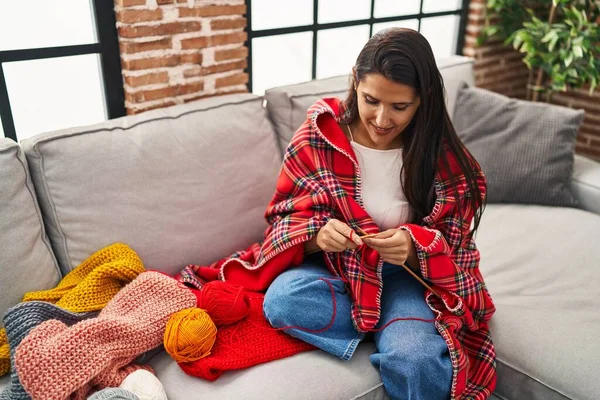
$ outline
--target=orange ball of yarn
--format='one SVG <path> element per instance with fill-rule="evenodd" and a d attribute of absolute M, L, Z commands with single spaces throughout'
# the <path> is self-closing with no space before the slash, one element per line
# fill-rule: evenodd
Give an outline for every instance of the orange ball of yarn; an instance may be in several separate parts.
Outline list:
<path fill-rule="evenodd" d="M 235 323 L 246 317 L 249 311 L 249 306 L 247 297 L 243 287 L 222 281 L 212 281 L 204 285 L 200 293 L 199 306 L 206 310 L 216 325 L 221 326 Z"/>
<path fill-rule="evenodd" d="M 164 346 L 166 350 L 176 362 L 189 362 L 201 359 L 209 355 L 216 339 L 217 329 L 213 321 L 205 310 L 197 308 L 188 308 L 180 311 L 172 315 L 167 324 L 164 337 Z"/>

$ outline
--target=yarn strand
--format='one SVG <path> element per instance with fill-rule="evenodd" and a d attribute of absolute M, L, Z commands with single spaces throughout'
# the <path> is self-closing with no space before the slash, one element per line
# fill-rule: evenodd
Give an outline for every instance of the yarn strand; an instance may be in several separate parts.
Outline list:
<path fill-rule="evenodd" d="M 296 325 L 290 326 L 279 327 L 274 329 L 279 331 L 283 330 L 294 329 L 310 333 L 319 333 L 324 332 L 330 329 L 333 325 L 335 321 L 337 313 L 337 305 L 334 288 L 329 279 L 325 278 L 319 278 L 319 280 L 326 282 L 329 286 L 332 295 L 333 311 L 331 319 L 328 325 L 323 328 L 319 329 L 311 329 Z M 383 330 L 393 323 L 400 321 L 416 321 L 428 323 L 432 323 L 435 322 L 435 319 L 426 319 L 415 317 L 399 317 L 393 319 L 380 328 L 372 329 L 373 332 L 378 332 Z"/>
<path fill-rule="evenodd" d="M 337 315 L 337 302 L 335 296 L 335 289 L 328 278 L 318 278 L 328 284 L 330 289 L 332 300 L 333 310 L 331 319 L 328 325 L 320 329 L 311 329 L 299 326 L 286 326 L 277 328 L 273 328 L 279 331 L 283 330 L 294 329 L 310 333 L 318 333 L 325 332 L 333 326 Z M 399 317 L 393 319 L 388 322 L 381 328 L 372 329 L 373 332 L 378 332 L 383 330 L 393 323 L 400 321 L 416 321 L 428 323 L 433 323 L 436 319 L 426 319 L 415 317 Z M 339 272 L 341 269 L 341 263 L 339 253 L 337 259 L 338 267 Z M 364 255 L 366 247 L 362 248 L 361 260 L 364 259 Z M 426 285 L 434 294 L 438 294 L 431 289 L 428 285 Z M 402 265 L 405 269 L 409 270 L 407 266 Z M 410 271 L 412 276 L 416 275 Z"/>
<path fill-rule="evenodd" d="M 319 329 L 311 329 L 299 326 L 286 326 L 275 329 L 280 331 L 290 329 L 295 329 L 310 333 L 319 333 L 324 332 L 331 328 L 335 321 L 337 311 L 336 310 L 337 306 L 337 302 L 335 296 L 335 292 L 334 288 L 329 279 L 325 278 L 319 278 L 319 280 L 326 282 L 329 286 L 332 298 L 333 310 L 332 317 L 328 325 L 323 328 Z"/>

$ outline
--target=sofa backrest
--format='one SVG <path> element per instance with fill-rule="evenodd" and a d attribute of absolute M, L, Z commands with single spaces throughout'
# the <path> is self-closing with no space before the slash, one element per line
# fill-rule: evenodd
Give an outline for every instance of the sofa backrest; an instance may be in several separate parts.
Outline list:
<path fill-rule="evenodd" d="M 281 160 L 274 130 L 262 105 L 262 98 L 249 94 L 238 94 L 205 99 L 191 103 L 130 116 L 87 127 L 70 129 L 36 136 L 22 142 L 44 214 L 48 234 L 63 274 L 68 273 L 96 250 L 115 242 L 127 243 L 139 254 L 147 269 L 155 269 L 173 274 L 190 263 L 207 264 L 261 239 L 266 225 L 263 214 L 274 191 Z"/>
<path fill-rule="evenodd" d="M 326 79 L 316 80 L 304 83 L 274 88 L 267 91 L 265 95 L 269 116 L 273 123 L 277 132 L 280 148 L 283 154 L 294 133 L 306 119 L 306 113 L 308 109 L 316 100 L 326 97 L 336 97 L 345 98 L 349 85 L 349 76 L 345 75 Z M 454 104 L 460 83 L 464 81 L 470 85 L 474 85 L 474 77 L 472 67 L 473 59 L 460 56 L 453 56 L 445 59 L 438 60 L 438 66 L 443 78 L 446 90 L 446 101 L 449 114 L 453 116 Z"/>
<path fill-rule="evenodd" d="M 22 150 L 14 141 L 4 138 L 0 138 L 0 241 L 1 245 L 0 256 L 0 318 L 6 310 L 21 301 L 25 292 L 49 289 L 55 286 L 60 278 L 60 273 L 45 232 L 33 185 L 31 181 L 26 160 Z M 0 326 L 4 325 L 0 319 Z"/>

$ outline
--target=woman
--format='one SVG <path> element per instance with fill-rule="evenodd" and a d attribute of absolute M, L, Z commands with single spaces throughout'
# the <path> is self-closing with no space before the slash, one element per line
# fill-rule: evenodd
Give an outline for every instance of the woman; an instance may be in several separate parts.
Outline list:
<path fill-rule="evenodd" d="M 285 328 L 286 332 L 347 361 L 366 333 L 372 331 L 377 350 L 371 357 L 372 364 L 379 369 L 387 394 L 397 399 L 486 399 L 495 387 L 495 355 L 487 324 L 495 310 L 478 268 L 479 254 L 473 239 L 484 206 L 486 182 L 478 164 L 457 137 L 445 107 L 443 82 L 427 40 L 416 31 L 397 28 L 379 32 L 366 43 L 355 64 L 347 99 L 322 99 L 308 110 L 308 118 L 294 136 L 286 152 L 276 192 L 265 216 L 270 224 L 253 270 L 262 267 L 262 284 L 270 282 L 264 301 L 264 314 L 274 327 Z M 404 269 L 404 263 L 433 288 L 428 290 Z M 232 266 L 230 276 L 241 273 Z M 221 276 L 227 276 L 225 265 Z"/>

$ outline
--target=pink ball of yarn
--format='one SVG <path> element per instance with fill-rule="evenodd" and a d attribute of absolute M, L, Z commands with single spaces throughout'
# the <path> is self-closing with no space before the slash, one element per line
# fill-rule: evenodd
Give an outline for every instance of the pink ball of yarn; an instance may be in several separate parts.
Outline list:
<path fill-rule="evenodd" d="M 246 317 L 249 311 L 249 305 L 247 297 L 243 287 L 225 282 L 221 281 L 212 281 L 203 286 L 200 292 L 199 303 L 199 307 L 204 308 L 217 326 L 229 325 L 239 321 Z"/>

